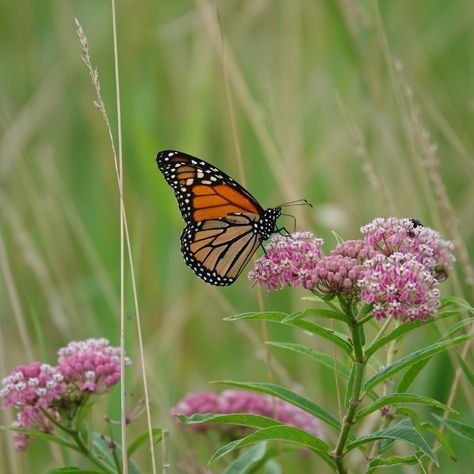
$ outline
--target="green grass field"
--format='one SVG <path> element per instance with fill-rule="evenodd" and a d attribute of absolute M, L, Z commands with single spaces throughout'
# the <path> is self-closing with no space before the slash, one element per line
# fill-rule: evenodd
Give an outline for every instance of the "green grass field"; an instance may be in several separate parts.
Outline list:
<path fill-rule="evenodd" d="M 172 192 L 156 168 L 155 157 L 159 149 L 177 149 L 208 160 L 247 186 L 265 208 L 304 197 L 315 206 L 294 208 L 298 230 L 310 230 L 333 246 L 332 229 L 345 239 L 358 238 L 359 227 L 377 216 L 416 217 L 456 244 L 456 269 L 442 290 L 473 302 L 474 273 L 471 260 L 474 249 L 474 99 L 472 93 L 474 77 L 474 9 L 468 0 L 395 1 L 357 0 L 280 1 L 260 0 L 182 0 L 155 2 L 117 1 L 123 145 L 124 198 L 129 224 L 154 425 L 168 427 L 169 472 L 222 472 L 225 463 L 203 467 L 219 444 L 211 437 L 195 437 L 176 426 L 168 411 L 186 392 L 214 390 L 207 382 L 220 379 L 278 382 L 309 397 L 336 415 L 338 411 L 333 371 L 274 348 L 269 362 L 264 339 L 299 341 L 332 355 L 333 347 L 323 340 L 269 325 L 267 331 L 259 322 L 224 322 L 226 316 L 259 309 L 291 311 L 308 307 L 303 289 L 267 293 L 250 286 L 245 273 L 229 288 L 212 287 L 200 281 L 182 261 L 179 238 L 183 224 Z M 95 93 L 82 59 L 74 18 L 78 18 L 88 38 L 92 65 L 98 68 L 104 101 L 115 133 L 117 124 L 111 13 L 110 2 L 86 0 L 15 1 L 0 4 L 0 377 L 9 373 L 16 365 L 36 360 L 54 362 L 57 349 L 71 340 L 105 336 L 118 346 L 120 330 L 120 254 L 119 195 L 109 137 L 100 113 L 93 105 Z M 0 436 L 0 473 L 39 474 L 68 462 L 67 453 L 36 441 L 24 454 L 15 454 L 8 433 Z M 135 362 L 127 370 L 127 406 L 131 412 L 143 396 L 143 390 L 130 271 L 127 263 L 125 300 L 127 354 Z M 412 390 L 446 403 L 452 391 L 458 364 L 454 350 L 433 358 Z M 455 465 L 440 451 L 441 468 L 436 473 L 469 472 L 474 452 L 471 442 L 447 435 L 459 461 Z M 474 399 L 471 385 L 461 372 L 452 406 L 462 414 L 462 420 L 473 425 Z M 330 472 L 319 459 L 295 453 L 285 457 L 283 473 Z M 401 347 L 401 355 L 435 340 L 447 330 L 444 322 L 416 330 Z M 120 419 L 120 391 L 118 387 L 95 411 L 94 427 L 103 431 L 103 414 Z M 130 437 L 147 429 L 144 415 L 129 427 Z M 143 448 L 137 458 L 145 472 L 151 472 L 149 456 Z M 418 472 L 416 466 L 390 468 L 387 472 Z M 10 424 L 12 413 L 2 412 L 1 424 Z M 418 409 L 419 415 L 428 419 L 431 410 Z M 465 361 L 472 366 L 472 350 Z M 292 220 L 281 220 L 290 229 Z"/>

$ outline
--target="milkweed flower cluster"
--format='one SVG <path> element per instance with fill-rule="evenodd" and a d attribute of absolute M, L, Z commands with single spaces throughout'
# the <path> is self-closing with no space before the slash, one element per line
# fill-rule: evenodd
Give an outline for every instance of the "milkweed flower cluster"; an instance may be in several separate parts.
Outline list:
<path fill-rule="evenodd" d="M 377 319 L 391 317 L 405 321 L 423 320 L 435 314 L 439 304 L 439 282 L 445 279 L 452 270 L 455 258 L 452 254 L 453 244 L 445 240 L 435 231 L 422 225 L 414 219 L 377 218 L 361 228 L 363 239 L 346 241 L 338 244 L 327 256 L 322 255 L 321 248 L 323 241 L 308 233 L 296 233 L 289 236 L 275 236 L 267 247 L 267 254 L 256 261 L 254 268 L 248 276 L 255 284 L 265 285 L 270 291 L 285 286 L 302 287 L 322 296 L 328 295 L 339 296 L 351 302 L 362 302 L 373 304 L 373 313 Z"/>
<path fill-rule="evenodd" d="M 301 409 L 287 402 L 267 395 L 254 393 L 241 390 L 226 390 L 219 395 L 209 392 L 188 393 L 170 412 L 175 415 L 191 416 L 198 413 L 229 414 L 236 413 L 255 414 L 276 419 L 282 423 L 302 429 L 319 437 L 323 437 L 318 419 Z M 188 426 L 194 430 L 203 432 L 213 428 L 222 429 L 222 425 L 200 424 L 193 424 Z"/>
<path fill-rule="evenodd" d="M 15 420 L 11 427 L 26 430 L 35 430 L 45 433 L 50 433 L 54 428 L 54 421 L 60 421 L 63 413 L 79 406 L 91 393 L 100 394 L 112 388 L 120 378 L 120 348 L 112 347 L 107 339 L 89 339 L 85 341 L 72 342 L 58 351 L 58 363 L 56 367 L 40 362 L 34 362 L 28 365 L 19 366 L 1 381 L 0 397 L 3 409 L 13 408 L 17 411 Z M 14 432 L 15 449 L 22 451 L 26 448 L 32 436 L 19 432 Z M 130 363 L 129 359 L 125 358 L 126 363 Z"/>
<path fill-rule="evenodd" d="M 270 291 L 287 286 L 296 287 L 304 285 L 308 279 L 308 275 L 315 266 L 317 261 L 321 258 L 321 247 L 324 241 L 319 238 L 315 238 L 311 232 L 297 232 L 288 237 L 286 236 L 276 235 L 266 247 L 266 255 L 256 261 L 254 269 L 249 274 L 249 278 L 256 284 L 266 285 Z"/>
<path fill-rule="evenodd" d="M 379 218 L 360 228 L 365 242 L 387 256 L 398 252 L 412 255 L 414 259 L 430 270 L 439 281 L 446 278 L 452 270 L 453 264 L 455 260 L 452 251 L 454 247 L 452 242 L 442 239 L 438 232 L 422 225 L 414 219 L 398 219 L 393 217 L 389 219 Z"/>
<path fill-rule="evenodd" d="M 90 339 L 83 341 L 74 341 L 58 351 L 58 357 L 59 369 L 64 376 L 67 383 L 72 384 L 84 392 L 89 392 L 99 394 L 107 391 L 120 380 L 120 355 L 121 351 L 119 347 L 111 347 L 107 339 Z M 125 357 L 125 364 L 131 364 L 130 360 Z"/>
<path fill-rule="evenodd" d="M 372 314 L 378 319 L 392 317 L 397 320 L 424 321 L 435 313 L 440 304 L 440 293 L 437 282 L 433 275 L 420 263 L 406 254 L 397 252 L 387 257 L 378 255 L 365 263 L 366 270 L 363 277 L 358 282 L 361 289 L 360 297 L 362 301 L 373 304 Z"/>

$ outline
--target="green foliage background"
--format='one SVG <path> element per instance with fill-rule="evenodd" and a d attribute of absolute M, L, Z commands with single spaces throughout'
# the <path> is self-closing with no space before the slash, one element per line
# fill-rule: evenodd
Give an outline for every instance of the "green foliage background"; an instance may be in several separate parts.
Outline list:
<path fill-rule="evenodd" d="M 145 1 L 117 1 L 124 147 L 125 202 L 130 226 L 155 424 L 170 427 L 171 472 L 190 472 L 182 465 L 197 466 L 190 453 L 205 461 L 218 444 L 210 439 L 196 439 L 176 428 L 167 412 L 186 392 L 209 390 L 208 381 L 218 379 L 277 381 L 302 392 L 337 415 L 335 376 L 328 370 L 272 349 L 270 368 L 262 340 L 299 340 L 332 354 L 332 347 L 314 338 L 270 327 L 270 337 L 259 324 L 222 322 L 223 316 L 261 308 L 287 311 L 306 307 L 303 290 L 286 290 L 269 294 L 251 288 L 244 274 L 231 288 L 212 288 L 195 277 L 180 258 L 179 237 L 183 224 L 172 193 L 156 169 L 155 156 L 160 149 L 175 148 L 209 160 L 243 182 L 265 207 L 304 197 L 314 203 L 314 209 L 294 208 L 299 229 L 310 230 L 325 238 L 327 251 L 333 244 L 332 229 L 345 238 L 358 238 L 358 227 L 377 216 L 414 216 L 456 242 L 458 262 L 455 275 L 444 286 L 444 293 L 473 298 L 469 257 L 473 250 L 474 105 L 472 91 L 474 76 L 474 9 L 468 0 L 330 1 L 225 0 L 209 3 L 205 0 Z M 93 105 L 94 92 L 82 61 L 73 18 L 78 17 L 88 37 L 93 65 L 99 69 L 102 91 L 114 129 L 116 121 L 110 2 L 93 0 L 20 0 L 0 3 L 0 263 L 0 372 L 5 375 L 18 364 L 38 359 L 54 363 L 56 350 L 74 338 L 103 337 L 119 343 L 119 219 L 118 194 L 110 143 L 102 118 Z M 35 442 L 25 455 L 14 454 L 7 434 L 0 438 L 0 472 L 42 472 L 63 462 L 63 454 Z M 414 390 L 445 402 L 452 385 L 456 363 L 453 353 L 432 360 Z M 127 280 L 127 352 L 136 363 L 127 371 L 130 410 L 143 397 L 131 287 Z M 460 462 L 455 466 L 442 454 L 440 472 L 468 472 L 472 460 L 473 446 L 449 436 Z M 454 405 L 472 423 L 472 388 L 462 377 Z M 445 327 L 420 328 L 401 349 L 405 352 L 435 340 Z M 101 413 L 119 417 L 119 395 L 116 389 L 109 406 L 101 405 L 95 423 L 97 430 L 104 430 Z M 287 458 L 287 472 L 303 472 L 296 456 Z M 319 461 L 304 457 L 305 469 L 325 472 Z M 143 416 L 129 427 L 132 434 L 146 429 Z M 244 175 L 240 172 L 235 137 L 242 152 Z M 219 40 L 215 13 L 219 13 L 223 41 Z M 229 110 L 229 96 L 235 116 L 235 135 Z M 147 466 L 146 451 L 140 461 Z M 11 420 L 3 413 L 3 425 Z"/>

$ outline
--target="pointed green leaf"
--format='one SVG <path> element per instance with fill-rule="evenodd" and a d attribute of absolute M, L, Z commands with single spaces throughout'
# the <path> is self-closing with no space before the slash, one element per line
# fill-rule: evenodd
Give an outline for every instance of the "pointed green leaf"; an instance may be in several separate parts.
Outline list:
<path fill-rule="evenodd" d="M 278 312 L 253 312 L 251 313 L 245 313 L 225 318 L 223 319 L 227 321 L 246 320 L 265 320 L 282 324 L 292 327 L 296 327 L 313 334 L 317 335 L 326 339 L 343 349 L 348 355 L 352 355 L 352 346 L 347 336 L 343 334 L 301 319 L 294 320 L 283 323 L 283 320 L 288 316 L 286 313 Z"/>
<path fill-rule="evenodd" d="M 104 456 L 104 460 L 108 462 L 111 466 L 115 467 L 115 464 L 113 460 L 111 445 L 111 440 L 109 437 L 96 432 L 93 432 L 91 437 L 93 446 L 97 449 L 96 450 Z M 137 465 L 130 459 L 128 461 L 128 470 L 129 474 L 141 474 L 141 472 Z M 120 445 L 116 442 L 112 444 L 114 444 L 117 458 L 121 461 L 122 455 L 122 450 Z"/>
<path fill-rule="evenodd" d="M 127 449 L 127 458 L 130 458 L 137 449 L 141 446 L 146 443 L 149 449 L 150 448 L 150 444 L 149 440 L 150 438 L 148 430 L 135 438 L 130 444 Z M 162 441 L 163 432 L 166 429 L 155 427 L 157 428 L 152 428 L 153 446 L 155 446 Z"/>
<path fill-rule="evenodd" d="M 416 453 L 410 456 L 393 456 L 385 458 L 376 458 L 369 462 L 367 472 L 366 474 L 371 474 L 379 468 L 387 467 L 391 467 L 399 465 L 413 465 L 419 463 L 419 459 L 422 455 L 422 451 L 417 451 Z"/>
<path fill-rule="evenodd" d="M 474 373 L 471 368 L 470 368 L 462 357 L 456 352 L 459 362 L 464 373 L 464 374 L 471 385 L 472 386 L 474 387 Z"/>
<path fill-rule="evenodd" d="M 334 237 L 336 241 L 336 244 L 340 244 L 344 242 L 344 239 L 337 233 L 333 230 L 331 232 Z"/>
<path fill-rule="evenodd" d="M 284 324 L 288 322 L 293 321 L 299 319 L 304 319 L 310 317 L 318 317 L 322 318 L 339 320 L 347 323 L 351 323 L 349 317 L 343 313 L 338 311 L 320 308 L 308 308 L 303 311 L 290 314 L 283 319 L 282 322 Z"/>
<path fill-rule="evenodd" d="M 462 336 L 452 339 L 438 342 L 414 352 L 406 356 L 377 373 L 367 381 L 364 387 L 366 391 L 372 388 L 401 370 L 431 357 L 450 348 L 462 343 L 468 340 L 470 336 L 466 335 L 467 336 Z"/>
<path fill-rule="evenodd" d="M 267 342 L 267 344 L 271 346 L 289 350 L 308 356 L 324 365 L 332 370 L 336 369 L 338 373 L 346 379 L 350 376 L 350 372 L 347 366 L 341 362 L 326 354 L 312 349 L 306 346 L 299 344 L 294 343 L 278 342 Z"/>
<path fill-rule="evenodd" d="M 474 441 L 474 427 L 470 425 L 454 420 L 441 417 L 434 414 L 433 415 L 438 421 L 446 426 L 449 430 L 458 435 L 471 441 Z"/>
<path fill-rule="evenodd" d="M 79 468 L 79 467 L 72 466 L 69 466 L 65 467 L 52 469 L 48 471 L 48 474 L 103 474 L 103 471 L 98 471 L 86 469 Z"/>
<path fill-rule="evenodd" d="M 408 369 L 403 376 L 400 381 L 397 387 L 397 392 L 405 392 L 409 387 L 414 380 L 424 367 L 426 366 L 430 359 L 426 359 L 414 364 L 410 367 Z"/>
<path fill-rule="evenodd" d="M 462 308 L 470 312 L 474 312 L 474 308 L 464 299 L 459 297 L 449 296 L 450 297 L 445 297 L 441 298 L 441 308 L 452 305 Z"/>
<path fill-rule="evenodd" d="M 223 384 L 254 391 L 264 393 L 275 396 L 296 406 L 311 414 L 335 429 L 339 431 L 340 427 L 339 421 L 323 409 L 313 402 L 289 390 L 284 387 L 268 383 L 246 382 L 239 382 L 226 380 L 212 382 L 214 383 Z"/>
<path fill-rule="evenodd" d="M 451 337 L 458 331 L 464 327 L 468 325 L 471 325 L 474 320 L 474 316 L 469 318 L 465 318 L 462 320 L 453 325 L 448 331 L 441 339 L 441 340 L 450 338 Z"/>
<path fill-rule="evenodd" d="M 454 463 L 458 461 L 456 456 L 453 450 L 443 434 L 442 434 L 440 430 L 430 423 L 428 422 L 423 422 L 422 425 L 423 428 L 432 432 L 446 453 Z"/>
<path fill-rule="evenodd" d="M 437 316 L 430 318 L 423 323 L 417 320 L 413 322 L 407 321 L 394 329 L 393 331 L 377 340 L 368 347 L 365 352 L 366 357 L 369 358 L 378 350 L 393 340 L 400 338 L 406 334 L 420 327 L 435 323 L 440 319 L 443 319 L 458 314 L 464 310 L 460 308 L 456 309 L 439 311 Z"/>
<path fill-rule="evenodd" d="M 348 451 L 349 451 L 363 444 L 370 443 L 374 441 L 382 439 L 397 440 L 401 440 L 413 445 L 434 461 L 436 465 L 439 465 L 437 458 L 429 446 L 424 439 L 415 429 L 410 427 L 398 425 L 394 427 L 380 430 L 371 434 L 360 437 L 346 446 Z"/>
<path fill-rule="evenodd" d="M 178 418 L 185 424 L 214 423 L 234 424 L 235 425 L 247 426 L 257 428 L 264 428 L 283 424 L 281 422 L 271 418 L 259 415 L 243 413 L 221 414 L 203 414 L 197 413 L 189 417 L 179 415 Z"/>
<path fill-rule="evenodd" d="M 400 393 L 393 393 L 382 397 L 359 411 L 356 417 L 357 422 L 369 414 L 385 406 L 410 403 L 408 404 L 420 404 L 438 408 L 452 412 L 457 413 L 456 411 L 444 404 L 434 399 L 414 394 Z"/>
<path fill-rule="evenodd" d="M 60 445 L 65 447 L 71 449 L 81 452 L 79 448 L 75 444 L 71 443 L 60 437 L 56 435 L 48 433 L 44 433 L 39 431 L 33 430 L 29 430 L 18 428 L 8 427 L 2 426 L 1 428 L 6 431 L 11 432 L 15 432 L 24 434 L 36 439 L 42 440 Z"/>
<path fill-rule="evenodd" d="M 286 425 L 279 425 L 266 428 L 257 431 L 240 440 L 231 442 L 218 450 L 209 461 L 209 464 L 232 451 L 257 442 L 277 440 L 290 442 L 311 450 L 333 468 L 334 462 L 328 454 L 329 447 L 325 442 L 314 436 L 298 428 Z"/>
<path fill-rule="evenodd" d="M 262 442 L 252 447 L 247 450 L 240 456 L 236 459 L 224 470 L 223 474 L 245 474 L 260 461 L 264 458 L 266 453 L 267 444 L 266 442 Z"/>

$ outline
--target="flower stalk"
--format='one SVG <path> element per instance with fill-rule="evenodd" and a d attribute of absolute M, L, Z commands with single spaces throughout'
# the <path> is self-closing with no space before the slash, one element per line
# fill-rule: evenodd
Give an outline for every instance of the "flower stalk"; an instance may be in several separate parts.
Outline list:
<path fill-rule="evenodd" d="M 344 450 L 361 400 L 361 394 L 364 377 L 366 362 L 363 347 L 365 338 L 364 333 L 363 326 L 357 323 L 355 318 L 351 314 L 352 320 L 350 327 L 354 351 L 354 375 L 350 398 L 346 414 L 345 414 L 335 449 L 332 454 L 336 464 L 337 472 L 341 474 L 347 473 L 344 463 L 344 459 L 345 454 Z"/>

